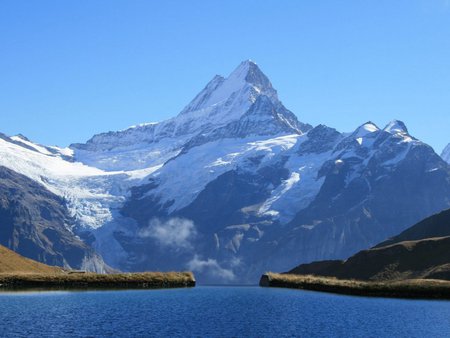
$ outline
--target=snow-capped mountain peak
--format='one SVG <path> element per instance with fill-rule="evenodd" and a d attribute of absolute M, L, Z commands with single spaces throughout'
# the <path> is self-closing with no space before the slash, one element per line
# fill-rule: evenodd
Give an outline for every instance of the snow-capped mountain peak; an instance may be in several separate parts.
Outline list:
<path fill-rule="evenodd" d="M 378 126 L 372 122 L 370 120 L 359 127 L 353 132 L 352 136 L 356 138 L 365 137 L 371 134 L 380 130 Z"/>
<path fill-rule="evenodd" d="M 242 114 L 246 112 L 235 108 L 244 108 L 250 103 L 255 102 L 257 97 L 264 94 L 274 101 L 278 101 L 277 92 L 274 90 L 270 81 L 267 77 L 253 61 L 248 60 L 243 62 L 226 78 L 216 75 L 206 86 L 183 110 L 178 116 L 186 115 L 207 109 L 219 105 L 226 104 L 230 109 L 226 110 L 228 116 L 232 117 L 238 113 Z"/>
<path fill-rule="evenodd" d="M 241 63 L 231 74 L 229 77 L 230 80 L 237 80 L 244 81 L 248 84 L 252 85 L 256 89 L 261 92 L 265 92 L 266 94 L 274 90 L 270 81 L 257 65 L 256 63 L 251 60 L 246 60 Z M 275 92 L 271 94 L 277 94 Z"/>
<path fill-rule="evenodd" d="M 186 146 L 193 146 L 216 139 L 233 138 L 240 138 L 251 135 L 266 135 L 301 134 L 311 129 L 310 125 L 299 122 L 295 115 L 283 106 L 279 100 L 276 91 L 267 77 L 253 61 L 248 60 L 243 62 L 226 78 L 216 75 L 196 97 L 175 117 L 156 124 L 146 124 L 117 132 L 112 132 L 96 135 L 84 144 L 75 144 L 71 146 L 75 153 L 75 158 L 83 163 L 107 170 L 129 170 L 131 165 L 133 169 L 142 169 L 161 164 L 180 153 Z"/>
<path fill-rule="evenodd" d="M 404 122 L 397 120 L 392 120 L 383 130 L 392 134 L 409 134 L 408 130 Z"/>

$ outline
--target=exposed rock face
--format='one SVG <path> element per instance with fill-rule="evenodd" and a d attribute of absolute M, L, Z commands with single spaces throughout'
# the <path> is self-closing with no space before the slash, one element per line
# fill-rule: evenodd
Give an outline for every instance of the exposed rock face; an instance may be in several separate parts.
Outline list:
<path fill-rule="evenodd" d="M 104 272 L 107 268 L 101 258 L 87 245 L 68 230 L 68 224 L 73 223 L 63 200 L 37 183 L 4 167 L 0 167 L 0 244 L 26 257 L 51 265 L 56 265 L 68 268 L 81 269 L 86 269 L 90 271 Z"/>

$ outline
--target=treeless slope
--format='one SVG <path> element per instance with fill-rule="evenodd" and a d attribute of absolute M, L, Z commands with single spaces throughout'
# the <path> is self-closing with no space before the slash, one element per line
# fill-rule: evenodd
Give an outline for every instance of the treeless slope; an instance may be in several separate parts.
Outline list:
<path fill-rule="evenodd" d="M 422 221 L 394 237 L 370 249 L 361 251 L 344 261 L 338 260 L 321 261 L 300 265 L 288 273 L 302 275 L 311 275 L 329 277 L 334 277 L 342 279 L 353 279 L 373 281 L 413 279 L 435 279 L 450 280 L 450 210 L 446 210 Z"/>
<path fill-rule="evenodd" d="M 449 209 L 427 218 L 413 226 L 404 231 L 398 235 L 383 242 L 375 246 L 375 248 L 382 247 L 396 243 L 407 241 L 414 241 L 428 238 L 443 237 L 450 236 L 450 209 Z"/>
<path fill-rule="evenodd" d="M 62 268 L 49 266 L 21 256 L 14 252 L 0 245 L 0 287 L 8 289 L 33 288 L 55 289 L 73 289 L 118 288 L 127 289 L 134 288 L 145 289 L 164 288 L 187 287 L 194 287 L 196 283 L 194 275 L 190 272 L 157 272 L 103 274 L 64 270 Z"/>
<path fill-rule="evenodd" d="M 450 280 L 450 236 L 446 237 L 432 238 L 414 241 L 406 241 L 385 246 L 362 251 L 351 257 L 345 261 L 328 261 L 316 262 L 309 264 L 300 265 L 289 272 L 290 274 L 311 275 L 330 277 L 334 277 L 342 279 L 352 279 L 374 281 L 394 280 L 417 279 L 437 279 Z"/>
<path fill-rule="evenodd" d="M 61 268 L 49 266 L 35 261 L 24 257 L 0 245 L 0 273 L 5 274 L 9 274 L 11 273 L 16 274 L 30 273 L 37 274 L 35 273 L 44 274 L 53 274 L 62 272 Z"/>

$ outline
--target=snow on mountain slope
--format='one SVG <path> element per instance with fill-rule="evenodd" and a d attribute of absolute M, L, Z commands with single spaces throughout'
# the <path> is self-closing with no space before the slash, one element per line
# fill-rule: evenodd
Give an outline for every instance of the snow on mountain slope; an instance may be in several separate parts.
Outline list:
<path fill-rule="evenodd" d="M 268 215 L 285 223 L 291 220 L 296 212 L 310 203 L 319 191 L 323 182 L 319 175 L 319 171 L 326 161 L 340 162 L 360 158 L 360 164 L 352 166 L 353 174 L 348 177 L 349 182 L 364 170 L 371 158 L 380 153 L 379 146 L 374 147 L 374 143 L 379 142 L 389 133 L 399 144 L 405 144 L 404 149 L 390 156 L 387 153 L 384 166 L 394 165 L 405 156 L 413 139 L 403 130 L 392 127 L 402 122 L 392 121 L 383 131 L 369 121 L 347 137 L 330 128 L 320 126 L 303 135 L 295 134 L 285 135 L 272 138 L 263 137 L 231 138 L 223 138 L 205 143 L 191 148 L 167 163 L 148 177 L 151 182 L 151 189 L 140 197 L 151 196 L 153 201 L 162 207 L 169 206 L 164 210 L 169 215 L 189 205 L 208 184 L 230 170 L 255 172 L 262 168 L 279 163 L 291 174 L 280 186 L 274 188 L 267 199 L 258 209 L 259 215 Z"/>
<path fill-rule="evenodd" d="M 75 144 L 70 147 L 74 150 L 74 157 L 83 163 L 106 170 L 128 170 L 139 169 L 162 164 L 179 153 L 187 143 L 196 137 L 217 133 L 221 129 L 220 137 L 243 137 L 262 134 L 269 135 L 275 135 L 281 132 L 288 133 L 296 133 L 300 134 L 310 129 L 310 126 L 299 122 L 296 117 L 283 106 L 270 82 L 253 61 L 244 61 L 226 78 L 216 76 L 207 85 L 183 110 L 177 117 L 158 123 L 145 124 L 117 132 L 112 132 L 96 135 L 85 144 Z M 279 127 L 270 130 L 270 123 L 262 128 L 259 112 L 266 110 L 265 115 L 277 120 Z M 227 128 L 239 129 L 240 134 L 226 134 Z M 260 129 L 249 128 L 249 122 L 259 123 Z M 239 125 L 235 125 L 241 118 L 245 120 Z M 249 121 L 249 113 L 253 118 Z"/>
<path fill-rule="evenodd" d="M 19 173 L 41 184 L 50 191 L 66 200 L 69 208 L 77 219 L 77 223 L 82 227 L 95 228 L 101 227 L 105 223 L 112 220 L 111 208 L 118 206 L 124 201 L 128 188 L 159 167 L 150 168 L 141 171 L 127 172 L 106 172 L 96 168 L 90 167 L 78 162 L 70 162 L 65 159 L 68 153 L 65 149 L 54 148 L 54 152 L 49 152 L 47 147 L 43 147 L 21 137 L 15 136 L 10 138 L 4 137 L 0 139 L 0 165 Z"/>
<path fill-rule="evenodd" d="M 342 134 L 327 126 L 319 126 L 304 134 L 283 134 L 272 137 L 263 136 L 237 137 L 208 138 L 194 143 L 147 178 L 147 185 L 134 189 L 122 212 L 135 220 L 145 229 L 154 222 L 162 222 L 166 219 L 189 223 L 196 236 L 189 245 L 193 249 L 182 256 L 176 254 L 170 255 L 148 238 L 123 237 L 124 244 L 142 242 L 142 248 L 133 248 L 130 253 L 134 257 L 154 257 L 136 261 L 136 269 L 148 268 L 163 261 L 173 269 L 178 264 L 192 266 L 184 260 L 191 254 L 197 259 L 214 260 L 224 269 L 238 275 L 251 277 L 252 272 L 268 268 L 263 261 L 257 260 L 268 250 L 276 250 L 278 241 L 291 231 L 292 227 L 310 232 L 306 233 L 293 232 L 293 239 L 302 243 L 298 248 L 308 259 L 329 258 L 349 253 L 401 229 L 415 219 L 448 205 L 449 171 L 429 147 L 411 136 L 401 121 L 393 121 L 381 129 L 371 122 L 364 124 L 351 133 Z M 413 186 L 408 178 L 420 175 L 429 182 L 440 181 L 443 190 L 432 204 L 425 203 L 428 192 L 420 197 L 398 202 L 403 208 L 415 208 L 414 216 L 403 215 L 380 226 L 380 231 L 376 234 L 377 218 L 383 216 L 383 207 L 372 212 L 359 206 L 369 203 L 382 203 L 382 191 L 392 189 L 401 194 Z M 284 243 L 290 252 L 273 258 L 274 266 L 291 265 L 290 257 L 295 257 L 295 246 Z M 329 219 L 339 216 L 347 220 L 328 225 Z M 351 228 L 360 221 L 367 223 L 363 229 Z M 211 281 L 215 277 L 203 271 L 201 276 Z M 312 236 L 309 243 L 301 242 L 301 237 Z M 331 238 L 341 232 L 343 237 L 332 242 Z M 320 245 L 320 236 L 327 238 L 326 245 Z M 423 183 L 424 191 L 436 183 Z M 332 228 L 323 234 L 324 224 Z M 346 237 L 354 239 L 347 243 Z M 303 213 L 314 216 L 303 217 Z M 241 263 L 235 266 L 237 258 Z M 417 162 L 412 167 L 410 161 Z"/>
<path fill-rule="evenodd" d="M 443 151 L 441 155 L 442 158 L 448 163 L 450 163 L 450 143 Z"/>
<path fill-rule="evenodd" d="M 160 204 L 172 203 L 167 212 L 171 213 L 186 206 L 194 200 L 198 193 L 202 191 L 206 185 L 227 171 L 238 168 L 244 170 L 250 166 L 250 170 L 256 169 L 248 164 L 251 158 L 258 157 L 259 166 L 263 166 L 278 155 L 294 146 L 300 136 L 295 134 L 268 139 L 260 137 L 253 137 L 242 139 L 224 139 L 207 143 L 193 148 L 186 154 L 168 162 L 165 166 L 151 176 L 157 187 L 151 191 Z"/>

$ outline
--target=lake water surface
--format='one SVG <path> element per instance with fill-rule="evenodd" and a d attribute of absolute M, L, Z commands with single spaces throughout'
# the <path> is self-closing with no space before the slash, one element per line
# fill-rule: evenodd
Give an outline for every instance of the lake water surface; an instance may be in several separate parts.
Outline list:
<path fill-rule="evenodd" d="M 46 292 L 20 293 L 0 293 L 0 337 L 148 337 L 337 337 L 450 337 L 450 301 L 407 300 L 355 297 L 296 290 L 252 287 L 197 287 L 190 289 L 135 291 Z"/>

